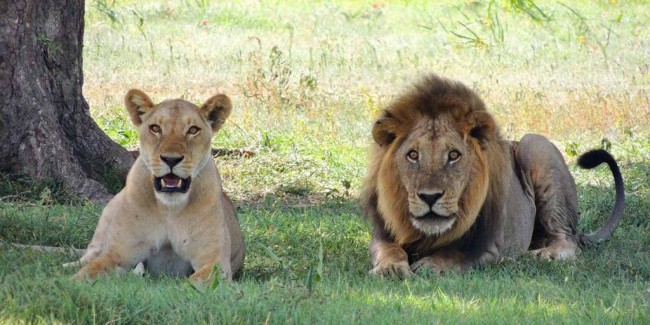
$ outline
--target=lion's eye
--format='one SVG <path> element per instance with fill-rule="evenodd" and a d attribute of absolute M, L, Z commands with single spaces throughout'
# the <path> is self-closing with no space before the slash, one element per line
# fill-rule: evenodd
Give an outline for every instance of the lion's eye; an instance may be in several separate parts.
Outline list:
<path fill-rule="evenodd" d="M 448 153 L 448 158 L 449 162 L 454 162 L 460 159 L 461 155 L 457 150 L 453 150 Z"/>
<path fill-rule="evenodd" d="M 416 150 L 412 150 L 407 153 L 407 159 L 412 162 L 417 162 L 419 158 L 419 154 Z"/>
<path fill-rule="evenodd" d="M 199 133 L 200 130 L 201 129 L 195 126 L 193 126 L 188 129 L 187 134 L 194 135 L 198 133 Z"/>
<path fill-rule="evenodd" d="M 154 125 L 150 125 L 149 128 L 152 133 L 157 134 L 161 132 L 161 130 L 160 126 L 153 124 Z"/>

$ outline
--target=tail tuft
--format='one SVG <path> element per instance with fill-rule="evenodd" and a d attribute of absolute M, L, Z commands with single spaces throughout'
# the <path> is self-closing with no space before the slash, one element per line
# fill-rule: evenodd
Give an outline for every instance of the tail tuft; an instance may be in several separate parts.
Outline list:
<path fill-rule="evenodd" d="M 615 185 L 616 197 L 613 211 L 611 215 L 604 225 L 596 232 L 588 234 L 584 234 L 580 236 L 580 243 L 584 246 L 594 243 L 601 242 L 609 238 L 617 227 L 623 216 L 625 201 L 625 193 L 623 179 L 619 168 L 614 157 L 605 150 L 601 149 L 595 149 L 585 153 L 578 158 L 578 165 L 583 168 L 588 169 L 594 168 L 603 163 L 607 163 L 613 175 Z"/>
<path fill-rule="evenodd" d="M 610 165 L 615 162 L 614 158 L 604 149 L 595 149 L 587 152 L 583 154 L 579 157 L 577 162 L 580 167 L 586 169 L 592 169 L 603 163 L 607 163 Z"/>

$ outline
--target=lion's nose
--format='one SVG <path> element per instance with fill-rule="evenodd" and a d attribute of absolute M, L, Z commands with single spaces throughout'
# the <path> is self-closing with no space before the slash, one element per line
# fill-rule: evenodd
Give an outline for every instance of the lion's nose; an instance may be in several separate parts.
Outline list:
<path fill-rule="evenodd" d="M 184 156 L 178 157 L 166 157 L 161 155 L 160 157 L 162 161 L 166 164 L 171 168 L 172 168 L 182 161 L 184 158 Z"/>
<path fill-rule="evenodd" d="M 432 194 L 424 193 L 418 193 L 418 197 L 420 198 L 431 207 L 443 196 L 443 193 L 436 193 Z"/>

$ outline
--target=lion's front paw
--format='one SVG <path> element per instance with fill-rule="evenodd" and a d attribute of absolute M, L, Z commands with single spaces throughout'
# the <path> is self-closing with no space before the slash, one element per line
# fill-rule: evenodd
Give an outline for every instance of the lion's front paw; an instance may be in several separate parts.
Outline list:
<path fill-rule="evenodd" d="M 458 256 L 454 254 L 446 255 L 441 254 L 437 255 L 429 256 L 425 257 L 410 265 L 410 267 L 413 272 L 430 272 L 434 274 L 439 275 L 444 272 L 449 271 L 457 271 L 461 270 L 460 260 Z"/>
<path fill-rule="evenodd" d="M 430 272 L 436 275 L 440 275 L 445 269 L 438 261 L 438 260 L 432 257 L 425 257 L 410 265 L 410 269 L 414 272 Z"/>
<path fill-rule="evenodd" d="M 382 278 L 387 277 L 397 279 L 403 279 L 414 275 L 407 261 L 401 261 L 397 262 L 380 263 L 368 272 L 373 276 L 378 276 Z"/>

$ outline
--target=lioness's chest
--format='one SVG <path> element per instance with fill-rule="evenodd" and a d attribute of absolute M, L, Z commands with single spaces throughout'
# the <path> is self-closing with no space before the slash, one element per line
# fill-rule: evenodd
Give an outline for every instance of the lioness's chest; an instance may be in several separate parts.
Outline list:
<path fill-rule="evenodd" d="M 148 273 L 155 277 L 162 274 L 173 276 L 188 276 L 193 270 L 190 262 L 188 249 L 189 233 L 185 228 L 173 222 L 158 222 L 149 226 L 150 231 L 148 245 L 148 253 L 143 257 L 142 261 Z"/>
<path fill-rule="evenodd" d="M 186 257 L 187 247 L 190 242 L 192 231 L 192 224 L 185 223 L 183 217 L 182 212 L 172 213 L 161 211 L 150 211 L 147 214 L 143 213 L 142 224 L 139 228 L 145 230 L 141 237 L 147 239 L 141 242 L 147 245 L 150 253 L 149 255 L 155 254 L 164 248 L 169 248 L 182 257 Z"/>

